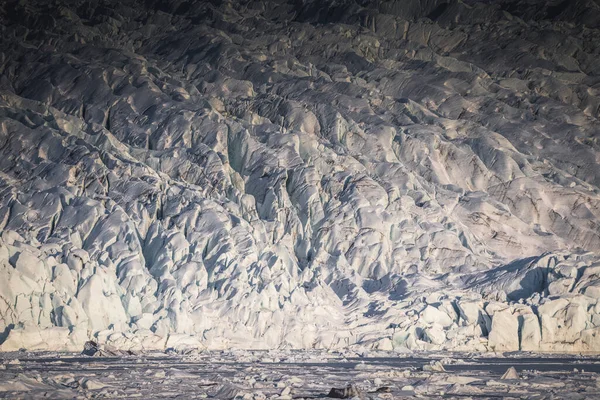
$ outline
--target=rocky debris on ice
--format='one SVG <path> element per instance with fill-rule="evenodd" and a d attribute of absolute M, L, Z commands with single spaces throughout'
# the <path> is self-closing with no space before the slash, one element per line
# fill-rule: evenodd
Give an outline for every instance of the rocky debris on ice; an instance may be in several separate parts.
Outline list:
<path fill-rule="evenodd" d="M 102 355 L 102 352 L 99 345 L 96 342 L 92 341 L 88 341 L 84 344 L 84 348 L 81 354 L 88 356 L 98 356 Z"/>
<path fill-rule="evenodd" d="M 349 384 L 344 388 L 332 388 L 329 392 L 326 397 L 332 398 L 345 399 L 350 399 L 355 398 L 362 399 L 363 395 L 362 391 L 354 384 Z"/>
<path fill-rule="evenodd" d="M 599 31 L 597 6 L 579 1 L 553 12 L 535 11 L 523 1 L 426 2 L 421 8 L 409 2 L 313 1 L 135 1 L 73 3 L 59 0 L 51 7 L 40 0 L 0 7 L 3 35 L 0 53 L 0 350 L 81 350 L 88 340 L 123 351 L 243 348 L 350 348 L 389 351 L 425 350 L 502 351 L 599 351 L 600 339 L 600 169 L 597 137 L 600 100 L 595 77 L 600 65 L 595 49 Z M 588 15 L 575 25 L 574 15 Z"/>
<path fill-rule="evenodd" d="M 116 357 L 130 355 L 136 354 L 131 350 L 121 350 L 110 345 L 99 346 L 97 342 L 91 341 L 87 341 L 84 345 L 84 350 L 80 353 L 87 356 L 98 357 Z"/>

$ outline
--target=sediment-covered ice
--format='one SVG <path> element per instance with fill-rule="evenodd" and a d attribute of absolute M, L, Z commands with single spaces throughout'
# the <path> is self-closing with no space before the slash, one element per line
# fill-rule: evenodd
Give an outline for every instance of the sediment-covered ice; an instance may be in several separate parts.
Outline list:
<path fill-rule="evenodd" d="M 180 348 L 332 348 L 572 351 L 600 350 L 600 91 L 600 18 L 598 2 L 356 1 L 85 1 L 56 0 L 3 3 L 0 8 L 0 329 L 0 350 L 81 350 L 88 339 L 124 350 Z"/>

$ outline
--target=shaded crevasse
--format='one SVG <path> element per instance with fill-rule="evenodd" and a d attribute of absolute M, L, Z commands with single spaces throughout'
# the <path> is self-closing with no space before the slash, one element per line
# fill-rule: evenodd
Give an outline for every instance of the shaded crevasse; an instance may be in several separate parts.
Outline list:
<path fill-rule="evenodd" d="M 332 2 L 148 3 L 125 1 L 106 7 L 100 2 L 76 4 L 58 2 L 52 8 L 39 1 L 2 8 L 3 37 L 0 74 L 0 349 L 77 350 L 90 338 L 126 349 L 161 349 L 170 347 L 319 348 L 358 347 L 396 349 L 598 351 L 600 216 L 598 149 L 597 26 L 573 26 L 571 5 L 557 15 L 533 13 L 530 8 L 467 2 L 448 5 L 384 2 L 376 6 L 348 0 L 341 8 Z M 598 12 L 594 5 L 576 1 L 573 6 Z"/>

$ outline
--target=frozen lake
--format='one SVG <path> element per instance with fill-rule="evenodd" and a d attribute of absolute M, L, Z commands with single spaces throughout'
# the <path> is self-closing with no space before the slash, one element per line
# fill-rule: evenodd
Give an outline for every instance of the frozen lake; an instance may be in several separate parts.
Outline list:
<path fill-rule="evenodd" d="M 0 398 L 150 398 L 283 399 L 326 398 L 331 388 L 342 388 L 351 383 L 360 389 L 364 399 L 443 398 L 472 398 L 593 399 L 600 398 L 600 358 L 581 356 L 530 355 L 520 356 L 513 355 L 497 356 L 431 353 L 399 354 L 392 357 L 385 353 L 369 354 L 344 353 L 277 351 L 261 352 L 234 351 L 230 352 L 206 352 L 185 355 L 160 353 L 115 357 L 89 357 L 75 354 L 39 353 L 5 353 L 0 356 Z M 520 379 L 501 379 L 509 367 L 515 367 Z"/>

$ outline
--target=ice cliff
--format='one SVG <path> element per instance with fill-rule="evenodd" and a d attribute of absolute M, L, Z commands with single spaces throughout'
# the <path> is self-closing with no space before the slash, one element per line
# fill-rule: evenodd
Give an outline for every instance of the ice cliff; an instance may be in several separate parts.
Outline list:
<path fill-rule="evenodd" d="M 514 1 L 212 0 L 96 0 L 8 1 L 0 3 L 0 350 L 81 350 L 88 339 L 126 349 L 203 348 L 332 348 L 583 351 L 600 351 L 600 7 L 597 1 Z"/>

